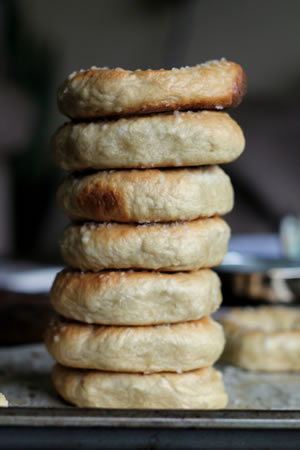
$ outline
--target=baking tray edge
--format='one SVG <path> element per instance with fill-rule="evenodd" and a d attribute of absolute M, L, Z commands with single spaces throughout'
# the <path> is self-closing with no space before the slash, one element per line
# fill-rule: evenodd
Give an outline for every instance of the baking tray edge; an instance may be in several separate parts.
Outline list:
<path fill-rule="evenodd" d="M 154 428 L 202 428 L 263 429 L 300 429 L 300 410 L 230 410 L 214 411 L 150 410 L 118 410 L 71 408 L 23 408 L 13 407 L 6 409 L 0 409 L 0 426 L 53 427 L 97 427 Z"/>

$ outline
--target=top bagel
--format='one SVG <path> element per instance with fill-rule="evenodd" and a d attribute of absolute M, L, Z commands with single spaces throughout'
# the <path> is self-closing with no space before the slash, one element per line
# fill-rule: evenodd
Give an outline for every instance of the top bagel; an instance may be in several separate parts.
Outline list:
<path fill-rule="evenodd" d="M 213 109 L 223 109 L 237 106 L 241 101 L 246 91 L 246 78 L 243 70 L 238 64 L 228 61 L 223 58 L 192 67 L 168 70 L 128 71 L 120 68 L 110 69 L 93 67 L 85 71 L 74 72 L 60 87 L 58 91 L 58 105 L 61 112 L 73 119 L 94 119 L 104 117 L 112 117 L 178 110 Z"/>

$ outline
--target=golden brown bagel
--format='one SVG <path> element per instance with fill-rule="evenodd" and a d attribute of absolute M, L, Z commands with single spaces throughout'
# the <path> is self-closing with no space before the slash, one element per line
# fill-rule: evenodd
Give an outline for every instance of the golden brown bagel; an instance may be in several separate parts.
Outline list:
<path fill-rule="evenodd" d="M 109 223 L 89 223 L 82 225 L 70 225 L 64 232 L 60 241 L 60 246 L 63 258 L 67 264 L 74 268 L 96 272 L 105 269 L 148 269 L 168 271 L 196 270 L 200 268 L 212 267 L 220 264 L 225 256 L 230 235 L 230 228 L 222 218 L 210 218 L 208 219 L 200 219 L 190 222 L 173 222 L 166 224 L 145 224 L 141 225 Z"/>
<path fill-rule="evenodd" d="M 179 324 L 150 326 L 105 326 L 84 324 L 73 322 L 58 317 L 47 327 L 45 335 L 45 342 L 48 350 L 57 362 L 68 367 L 121 372 L 160 372 L 164 371 L 179 372 L 187 371 L 210 366 L 218 359 L 224 347 L 224 338 L 222 326 L 209 317 L 196 321 L 184 322 Z"/>
<path fill-rule="evenodd" d="M 161 170 L 156 169 L 142 170 L 101 171 L 91 175 L 79 176 L 69 176 L 62 182 L 57 191 L 57 205 L 72 221 L 81 221 L 90 220 L 100 222 L 108 222 L 113 221 L 125 223 L 135 222 L 139 223 L 152 222 L 164 222 L 190 220 L 217 215 L 223 215 L 229 212 L 233 206 L 233 190 L 230 179 L 219 166 L 210 166 L 197 168 Z"/>
<path fill-rule="evenodd" d="M 219 307 L 222 298 L 221 293 L 220 281 L 216 273 L 210 270 L 203 269 L 198 271 L 171 274 L 159 272 L 129 271 L 106 271 L 95 273 L 89 272 L 83 273 L 76 271 L 64 270 L 58 274 L 52 287 L 50 295 L 51 303 L 57 312 L 67 318 L 87 323 L 94 323 L 112 325 L 143 325 L 173 323 L 199 319 L 214 312 Z"/>
<path fill-rule="evenodd" d="M 194 67 L 166 70 L 128 71 L 120 68 L 112 69 L 104 69 L 93 67 L 87 71 L 74 72 L 60 87 L 58 91 L 58 105 L 61 112 L 73 119 L 90 119 L 177 110 L 212 109 L 221 109 L 237 106 L 241 101 L 246 91 L 246 78 L 243 70 L 238 64 L 221 59 L 204 63 Z"/>

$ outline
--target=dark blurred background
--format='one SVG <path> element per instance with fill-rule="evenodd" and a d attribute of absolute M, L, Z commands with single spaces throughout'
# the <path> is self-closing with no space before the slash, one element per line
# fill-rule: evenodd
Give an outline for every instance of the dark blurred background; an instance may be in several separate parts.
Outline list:
<path fill-rule="evenodd" d="M 62 174 L 54 166 L 49 153 L 49 140 L 52 133 L 66 119 L 58 113 L 56 105 L 56 88 L 72 71 L 95 66 L 123 67 L 128 69 L 167 68 L 196 64 L 209 60 L 223 57 L 240 63 L 246 72 L 249 86 L 246 98 L 239 108 L 230 112 L 243 128 L 247 142 L 245 154 L 237 161 L 224 167 L 232 178 L 236 194 L 235 210 L 227 218 L 234 234 L 247 233 L 276 232 L 282 215 L 300 213 L 300 125 L 298 105 L 300 98 L 300 2 L 296 0 L 209 1 L 199 0 L 51 0 L 1 0 L 0 5 L 1 38 L 0 101 L 0 256 L 47 262 L 60 262 L 57 240 L 67 221 L 55 208 L 55 188 Z"/>

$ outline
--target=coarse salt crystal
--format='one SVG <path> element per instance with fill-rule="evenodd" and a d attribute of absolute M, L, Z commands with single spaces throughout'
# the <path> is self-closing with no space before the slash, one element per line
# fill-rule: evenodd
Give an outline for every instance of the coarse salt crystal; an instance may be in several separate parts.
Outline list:
<path fill-rule="evenodd" d="M 73 79 L 75 76 L 77 72 L 75 71 L 73 71 L 68 77 L 69 80 Z"/>

